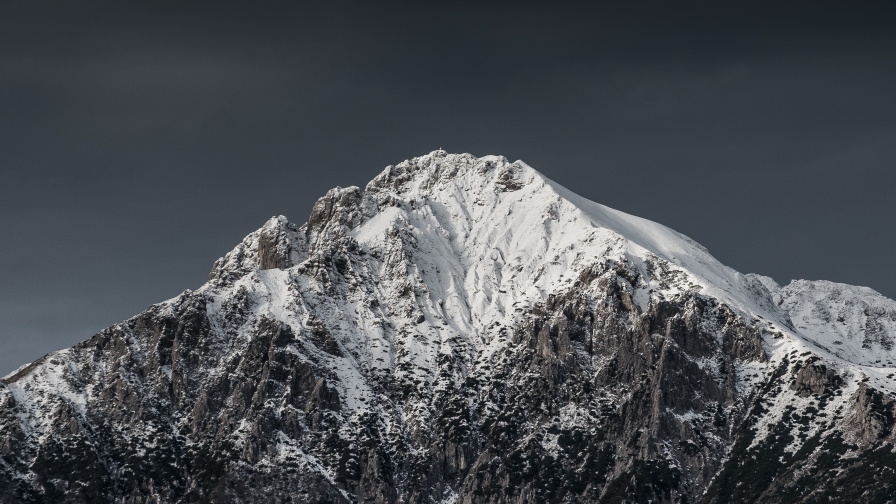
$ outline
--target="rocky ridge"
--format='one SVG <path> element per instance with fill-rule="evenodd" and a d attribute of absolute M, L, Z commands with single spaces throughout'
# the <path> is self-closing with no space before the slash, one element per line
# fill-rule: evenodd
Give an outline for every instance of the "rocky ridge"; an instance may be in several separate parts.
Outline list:
<path fill-rule="evenodd" d="M 666 227 L 584 200 L 520 161 L 436 152 L 386 168 L 365 187 L 334 188 L 315 204 L 308 222 L 298 227 L 282 217 L 273 218 L 216 263 L 205 286 L 162 303 L 71 348 L 55 352 L 4 377 L 0 386 L 0 499 L 4 502 L 377 502 L 506 503 L 563 502 L 893 502 L 895 369 L 890 356 L 896 304 L 871 290 L 827 282 L 796 281 L 782 288 L 767 277 L 741 274 L 718 263 L 700 244 Z"/>

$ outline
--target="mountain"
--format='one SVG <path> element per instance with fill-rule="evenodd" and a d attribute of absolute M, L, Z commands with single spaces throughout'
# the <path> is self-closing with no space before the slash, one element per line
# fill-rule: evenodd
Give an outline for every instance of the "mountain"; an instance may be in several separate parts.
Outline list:
<path fill-rule="evenodd" d="M 214 264 L 207 284 L 161 303 L 70 348 L 52 353 L 4 377 L 0 383 L 0 501 L 5 502 L 266 502 L 487 503 L 686 502 L 691 503 L 896 502 L 896 419 L 893 345 L 896 303 L 867 288 L 801 280 L 782 287 L 766 276 L 744 275 L 716 261 L 702 245 L 664 226 L 593 203 L 563 188 L 521 161 L 434 152 L 387 168 L 364 187 L 334 188 L 316 203 L 302 227 L 275 216 Z"/>

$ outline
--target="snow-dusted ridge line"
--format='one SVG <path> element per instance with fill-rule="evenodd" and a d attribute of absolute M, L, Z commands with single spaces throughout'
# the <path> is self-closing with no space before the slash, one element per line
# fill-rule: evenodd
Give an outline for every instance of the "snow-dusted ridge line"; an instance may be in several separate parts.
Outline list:
<path fill-rule="evenodd" d="M 666 260 L 694 276 L 701 286 L 705 288 L 701 292 L 716 298 L 734 308 L 752 315 L 762 315 L 768 320 L 786 324 L 784 320 L 780 320 L 780 312 L 771 307 L 763 306 L 757 301 L 755 293 L 748 290 L 750 284 L 743 274 L 719 262 L 706 248 L 687 236 L 658 223 L 601 205 L 576 194 L 528 167 L 545 180 L 560 197 L 579 209 L 594 226 L 612 230 L 630 242 L 631 254 L 636 257 L 643 257 L 652 254 Z M 516 162 L 527 166 L 521 160 Z"/>
<path fill-rule="evenodd" d="M 794 280 L 786 286 L 776 288 L 772 285 L 772 295 L 781 308 L 787 311 L 797 331 L 804 337 L 811 340 L 829 353 L 849 362 L 877 368 L 893 368 L 896 364 L 896 301 L 889 299 L 870 288 L 825 281 Z"/>

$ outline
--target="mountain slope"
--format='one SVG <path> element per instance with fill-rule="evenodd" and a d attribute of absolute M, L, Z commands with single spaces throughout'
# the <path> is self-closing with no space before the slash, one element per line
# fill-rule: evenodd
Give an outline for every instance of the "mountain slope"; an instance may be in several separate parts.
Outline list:
<path fill-rule="evenodd" d="M 859 287 L 831 282 L 798 280 L 782 288 L 773 289 L 772 293 L 778 305 L 788 312 L 800 333 L 826 350 L 847 361 L 870 366 L 884 365 L 892 367 L 896 361 L 896 350 L 893 345 L 896 334 L 896 303 L 867 287 Z"/>
<path fill-rule="evenodd" d="M 835 497 L 892 502 L 892 487 L 871 479 L 894 470 L 894 372 L 890 363 L 892 301 L 859 288 L 798 281 L 782 289 L 766 277 L 743 275 L 719 263 L 699 244 L 668 228 L 582 199 L 520 161 L 434 152 L 387 168 L 364 188 L 335 188 L 317 202 L 307 223 L 300 227 L 275 217 L 215 263 L 208 282 L 68 349 L 49 355 L 4 378 L 0 392 L 0 497 L 3 501 L 228 502 L 813 502 Z M 834 349 L 832 325 L 842 314 L 849 326 Z"/>

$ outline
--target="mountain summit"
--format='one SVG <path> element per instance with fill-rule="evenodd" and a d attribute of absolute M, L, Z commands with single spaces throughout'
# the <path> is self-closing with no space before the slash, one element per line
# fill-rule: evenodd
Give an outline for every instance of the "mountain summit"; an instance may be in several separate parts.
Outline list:
<path fill-rule="evenodd" d="M 275 216 L 214 264 L 207 284 L 164 302 L 69 349 L 51 353 L 0 381 L 0 499 L 4 502 L 375 502 L 379 503 L 694 502 L 894 502 L 894 425 L 896 303 L 867 288 L 801 280 L 782 287 L 766 276 L 742 274 L 718 262 L 703 246 L 667 227 L 602 206 L 574 194 L 522 162 L 494 156 L 453 155 L 440 150 L 386 168 L 365 187 L 334 188 L 318 201 L 304 226 Z"/>

